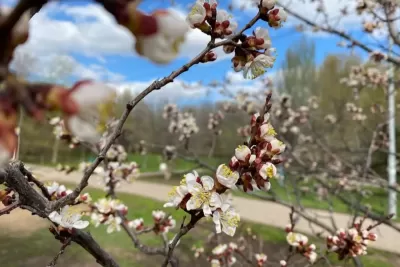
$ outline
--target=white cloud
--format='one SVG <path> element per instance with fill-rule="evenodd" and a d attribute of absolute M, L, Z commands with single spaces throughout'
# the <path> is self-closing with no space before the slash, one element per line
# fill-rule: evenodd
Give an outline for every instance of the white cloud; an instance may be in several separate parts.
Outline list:
<path fill-rule="evenodd" d="M 207 88 L 198 84 L 194 82 L 190 83 L 184 82 L 181 80 L 176 80 L 173 82 L 168 84 L 164 87 L 159 90 L 156 90 L 146 97 L 145 96 L 145 101 L 149 103 L 159 103 L 159 101 L 166 101 L 172 103 L 178 102 L 181 100 L 191 98 L 201 98 L 206 96 L 207 92 Z M 128 90 L 135 94 L 139 93 L 151 85 L 154 80 L 148 81 L 137 81 L 118 83 L 114 83 L 110 85 L 114 86 L 119 92 L 121 92 Z M 189 88 L 184 85 L 188 85 L 191 87 Z"/>
<path fill-rule="evenodd" d="M 67 54 L 55 54 L 55 53 L 44 55 L 39 57 L 18 48 L 15 53 L 11 67 L 21 75 L 27 78 L 34 76 L 48 82 L 55 82 L 60 84 L 67 83 L 71 78 L 76 79 L 90 79 L 103 81 L 116 82 L 124 81 L 125 77 L 120 74 L 111 71 L 101 65 L 96 64 L 84 65 L 80 63 L 71 56 Z"/>
<path fill-rule="evenodd" d="M 61 5 L 56 3 L 52 3 L 47 6 L 32 18 L 30 24 L 30 37 L 27 43 L 22 46 L 23 50 L 36 54 L 42 55 L 50 53 L 77 53 L 100 58 L 106 55 L 114 55 L 118 54 L 127 55 L 135 55 L 134 48 L 134 39 L 128 30 L 117 24 L 114 18 L 98 4 L 91 4 L 80 6 Z M 198 30 L 190 30 L 181 51 L 180 56 L 186 58 L 192 57 L 201 51 L 206 45 L 210 38 Z M 222 50 L 218 49 L 217 53 L 222 56 Z M 59 15 L 64 15 L 62 20 Z M 182 15 L 182 11 L 177 11 Z"/>

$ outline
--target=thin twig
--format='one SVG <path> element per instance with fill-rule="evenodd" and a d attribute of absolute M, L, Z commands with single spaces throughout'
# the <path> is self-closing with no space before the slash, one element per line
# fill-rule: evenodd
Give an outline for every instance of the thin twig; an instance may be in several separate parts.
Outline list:
<path fill-rule="evenodd" d="M 183 226 L 184 220 L 183 221 L 180 230 L 169 245 L 168 248 L 168 253 L 162 265 L 160 266 L 164 267 L 167 267 L 170 262 L 171 257 L 172 258 L 174 250 L 181 238 L 189 232 L 196 224 L 200 219 L 204 217 L 204 216 L 203 212 L 199 212 L 198 214 L 192 214 L 190 222 L 184 226 L 184 224 Z"/>
<path fill-rule="evenodd" d="M 72 239 L 70 238 L 68 238 L 63 244 L 60 249 L 60 250 L 54 258 L 47 266 L 48 267 L 54 267 L 56 264 L 59 257 L 64 253 L 66 248 L 71 244 Z"/>

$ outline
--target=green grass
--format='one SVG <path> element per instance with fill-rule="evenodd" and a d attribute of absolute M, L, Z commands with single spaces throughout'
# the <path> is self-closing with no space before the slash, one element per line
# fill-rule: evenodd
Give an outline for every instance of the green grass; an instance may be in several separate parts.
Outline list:
<path fill-rule="evenodd" d="M 161 162 L 163 162 L 162 156 L 157 154 L 149 154 L 145 155 L 135 154 L 129 154 L 127 160 L 128 161 L 134 161 L 139 164 L 141 172 L 152 172 L 159 171 L 159 166 Z M 192 162 L 187 161 L 179 158 L 173 159 L 172 165 L 173 169 L 178 170 L 188 170 L 196 168 L 198 165 Z M 68 165 L 73 166 L 78 166 L 81 161 L 81 157 L 72 156 L 68 158 L 66 157 L 60 159 L 59 163 Z M 54 167 L 59 164 L 53 164 L 49 161 L 51 160 L 40 162 L 38 157 L 32 157 L 24 159 L 22 156 L 21 160 L 27 163 L 40 164 L 46 166 Z M 212 166 L 217 166 L 218 162 L 224 162 L 221 160 L 214 158 L 200 157 L 202 161 L 203 161 Z M 93 161 L 96 157 L 93 155 L 84 159 L 87 161 Z"/>
<path fill-rule="evenodd" d="M 60 246 L 46 228 L 33 232 L 29 237 L 7 236 L 5 230 L 0 237 L 0 253 L 2 261 L 1 267 L 45 266 L 56 254 Z M 103 225 L 97 228 L 92 227 L 88 229 L 96 241 L 106 250 L 115 257 L 122 267 L 159 266 L 161 258 L 144 256 L 134 248 L 131 241 L 124 232 L 107 234 Z M 277 252 L 287 248 L 284 230 L 258 224 L 242 222 L 237 234 L 238 237 L 249 227 L 260 237 L 264 240 L 263 250 L 269 257 L 270 261 L 279 261 L 281 256 Z M 119 194 L 119 198 L 129 207 L 128 215 L 130 219 L 141 217 L 149 224 L 152 222 L 151 211 L 162 208 L 162 203 L 147 198 L 126 194 Z M 212 222 L 204 220 L 201 224 L 184 237 L 176 252 L 183 261 L 181 266 L 190 266 L 192 259 L 190 249 L 193 244 L 201 245 L 205 241 L 213 226 Z M 67 248 L 66 253 L 61 256 L 58 266 L 77 267 L 94 260 L 84 250 L 75 244 Z M 365 257 L 364 267 L 392 267 L 397 256 L 379 251 L 371 250 L 370 255 Z M 152 234 L 140 236 L 143 244 L 156 246 L 161 244 L 161 239 Z M 185 213 L 174 209 L 165 209 L 176 219 L 178 226 Z M 90 193 L 94 199 L 104 196 L 104 191 L 91 188 L 85 191 Z M 222 236 L 225 243 L 233 240 Z M 205 261 L 198 266 L 206 265 Z M 170 233 L 170 239 L 175 233 Z M 255 239 L 254 243 L 260 243 Z"/>

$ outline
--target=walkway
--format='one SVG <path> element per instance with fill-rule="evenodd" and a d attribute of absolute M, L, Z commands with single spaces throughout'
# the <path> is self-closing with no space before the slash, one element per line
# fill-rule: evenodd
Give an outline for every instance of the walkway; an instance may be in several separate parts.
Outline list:
<path fill-rule="evenodd" d="M 289 223 L 289 209 L 276 203 L 254 199 L 250 199 L 239 197 L 234 197 L 234 205 L 241 215 L 242 219 L 257 223 L 283 228 Z M 167 185 L 147 182 L 138 180 L 117 189 L 120 192 L 129 193 L 145 197 L 164 202 L 167 198 L 167 193 L 171 190 L 171 186 Z M 379 249 L 400 254 L 400 233 L 393 229 L 385 225 L 380 225 L 377 230 L 378 238 L 377 242 L 371 242 L 370 246 Z M 54 181 L 69 183 L 78 183 L 82 176 L 76 172 L 67 175 L 57 172 L 53 168 L 38 166 L 32 166 L 32 170 L 36 177 L 43 181 Z M 351 219 L 351 215 L 336 213 L 334 215 L 337 226 L 345 228 Z M 329 213 L 325 211 L 309 209 L 310 214 L 317 214 L 319 220 L 328 225 L 331 225 Z M 296 227 L 301 232 L 308 234 L 313 234 L 307 221 L 300 219 Z M 92 187 L 103 189 L 103 185 L 101 185 L 96 177 L 92 177 L 88 184 Z M 319 232 L 323 230 L 316 226 L 312 226 L 315 232 Z M 368 226 L 372 221 L 366 221 Z"/>

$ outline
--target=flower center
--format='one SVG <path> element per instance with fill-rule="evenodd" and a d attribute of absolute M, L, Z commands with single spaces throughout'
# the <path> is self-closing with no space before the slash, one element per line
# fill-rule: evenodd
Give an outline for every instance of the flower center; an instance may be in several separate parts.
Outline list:
<path fill-rule="evenodd" d="M 364 240 L 363 239 L 360 235 L 356 235 L 353 239 L 355 242 L 360 243 Z"/>
<path fill-rule="evenodd" d="M 198 193 L 199 194 L 193 195 L 193 199 L 196 205 L 197 206 L 201 206 L 203 204 L 209 205 L 211 196 L 211 192 L 208 192 L 203 190 Z"/>
<path fill-rule="evenodd" d="M 252 78 L 254 79 L 264 74 L 265 72 L 264 66 L 254 66 L 252 69 L 252 74 L 253 74 Z"/>
<path fill-rule="evenodd" d="M 267 176 L 267 177 L 272 178 L 274 175 L 273 167 L 271 166 L 270 166 L 266 168 L 265 172 Z"/>
<path fill-rule="evenodd" d="M 249 148 L 247 146 L 243 145 L 239 145 L 238 147 L 238 151 L 243 152 L 247 149 L 245 148 Z"/>
<path fill-rule="evenodd" d="M 63 215 L 62 213 L 62 222 L 66 224 L 72 225 L 73 224 L 78 220 L 80 219 L 80 215 L 78 214 L 78 210 L 73 208 L 69 208 Z"/>
<path fill-rule="evenodd" d="M 273 125 L 268 124 L 267 126 L 267 130 L 264 135 L 265 136 L 275 136 L 277 134 L 275 130 L 272 126 Z"/>
<path fill-rule="evenodd" d="M 288 239 L 290 244 L 297 242 L 297 238 L 296 234 L 292 233 L 289 233 Z"/>
<path fill-rule="evenodd" d="M 180 185 L 186 185 L 187 183 L 186 179 L 186 175 L 185 174 L 183 178 L 180 182 Z"/>
<path fill-rule="evenodd" d="M 221 173 L 223 176 L 228 178 L 232 178 L 233 171 L 232 173 L 232 170 L 227 166 L 225 164 L 222 168 Z"/>
<path fill-rule="evenodd" d="M 174 186 L 170 192 L 168 193 L 168 197 L 170 197 L 170 198 L 175 196 L 177 194 L 177 190 L 178 186 Z"/>
<path fill-rule="evenodd" d="M 221 220 L 225 222 L 229 227 L 238 227 L 238 225 L 240 221 L 240 217 L 236 214 L 226 213 L 222 213 L 221 216 Z"/>
<path fill-rule="evenodd" d="M 195 6 L 191 9 L 191 11 L 189 15 L 194 16 L 192 15 L 202 14 L 203 12 L 201 7 L 197 5 Z"/>

